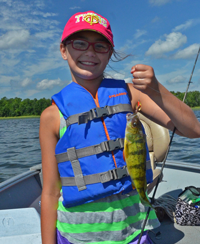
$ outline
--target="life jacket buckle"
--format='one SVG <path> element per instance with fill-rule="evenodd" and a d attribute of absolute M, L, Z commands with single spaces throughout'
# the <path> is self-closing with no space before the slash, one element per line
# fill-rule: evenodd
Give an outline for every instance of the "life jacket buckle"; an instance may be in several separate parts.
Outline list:
<path fill-rule="evenodd" d="M 107 107 L 107 106 L 103 107 L 97 107 L 92 109 L 88 112 L 86 112 L 82 114 L 78 117 L 78 124 L 88 123 L 88 121 L 99 118 L 104 117 L 108 115 L 110 115 L 110 113 Z"/>
<path fill-rule="evenodd" d="M 112 177 L 112 180 L 117 180 L 127 176 L 129 176 L 129 174 L 127 170 L 127 166 L 123 166 L 123 167 L 110 170 L 109 171 Z"/>
<path fill-rule="evenodd" d="M 105 146 L 106 151 L 111 151 L 123 148 L 124 146 L 124 142 L 122 141 L 125 141 L 121 138 L 117 138 L 116 140 L 111 140 L 103 142 L 104 144 L 104 148 Z"/>
<path fill-rule="evenodd" d="M 96 112 L 96 116 L 93 118 L 99 118 L 109 115 L 109 110 L 108 112 L 107 106 L 103 107 L 95 107 L 97 108 L 91 110 L 94 110 Z"/>

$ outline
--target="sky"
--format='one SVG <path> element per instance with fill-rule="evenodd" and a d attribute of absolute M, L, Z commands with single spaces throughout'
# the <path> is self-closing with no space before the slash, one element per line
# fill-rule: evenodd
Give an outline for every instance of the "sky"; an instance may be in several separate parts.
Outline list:
<path fill-rule="evenodd" d="M 0 0 L 0 97 L 30 99 L 49 98 L 71 82 L 71 77 L 67 62 L 62 59 L 59 48 L 62 32 L 67 21 L 74 13 L 92 10 L 101 15 L 109 20 L 114 36 L 115 49 L 131 56 L 120 62 L 110 62 L 109 66 L 106 70 L 106 74 L 117 79 L 123 79 L 127 82 L 131 82 L 131 67 L 139 63 L 149 65 L 153 67 L 157 78 L 169 91 L 176 91 L 185 92 L 194 64 L 200 44 L 200 0 L 102 0 L 98 1 L 88 0 L 11 0 Z M 191 91 L 195 90 L 200 91 L 200 61 L 198 59 L 189 90 Z"/>

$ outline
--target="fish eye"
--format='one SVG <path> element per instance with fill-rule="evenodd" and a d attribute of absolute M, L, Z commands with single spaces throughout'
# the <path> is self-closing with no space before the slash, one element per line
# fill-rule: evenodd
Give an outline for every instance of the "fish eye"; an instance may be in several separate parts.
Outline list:
<path fill-rule="evenodd" d="M 136 121 L 135 123 L 134 121 L 133 126 L 136 127 L 137 125 Z"/>

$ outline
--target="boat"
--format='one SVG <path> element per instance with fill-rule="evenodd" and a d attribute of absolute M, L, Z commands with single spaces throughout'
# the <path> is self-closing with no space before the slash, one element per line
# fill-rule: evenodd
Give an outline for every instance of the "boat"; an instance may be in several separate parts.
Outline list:
<path fill-rule="evenodd" d="M 41 244 L 40 219 L 40 206 L 42 187 L 42 170 L 41 163 L 32 167 L 28 170 L 1 183 L 0 184 L 0 244 L 25 244 L 29 243 L 36 244 Z M 152 183 L 148 185 L 148 192 L 150 199 L 154 193 L 155 187 L 158 180 L 160 180 L 155 197 L 155 204 L 157 199 L 162 199 L 163 196 L 170 196 L 174 199 L 177 200 L 179 194 L 188 186 L 193 186 L 200 187 L 199 181 L 200 169 L 200 165 L 176 161 L 166 161 L 165 167 L 163 173 L 161 171 L 162 166 L 168 147 L 170 139 L 168 130 L 144 117 L 141 113 L 139 117 L 145 129 L 150 156 L 154 179 Z M 200 243 L 200 226 L 182 226 L 177 224 L 166 214 L 165 214 L 159 227 L 148 232 L 154 244 L 173 244 L 178 243 L 182 244 L 195 243 Z"/>

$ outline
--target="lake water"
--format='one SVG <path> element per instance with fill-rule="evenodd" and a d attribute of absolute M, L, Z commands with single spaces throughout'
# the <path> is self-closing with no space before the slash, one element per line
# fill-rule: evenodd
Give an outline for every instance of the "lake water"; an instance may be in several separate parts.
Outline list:
<path fill-rule="evenodd" d="M 0 120 L 0 182 L 25 171 L 34 165 L 41 163 L 41 157 L 39 141 L 39 118 L 34 118 L 30 119 L 18 119 Z M 172 145 L 167 159 L 170 160 L 189 162 L 200 164 L 200 138 L 194 139 L 190 139 L 182 137 L 175 135 L 173 139 Z M 195 114 L 200 122 L 200 110 L 194 110 Z"/>

